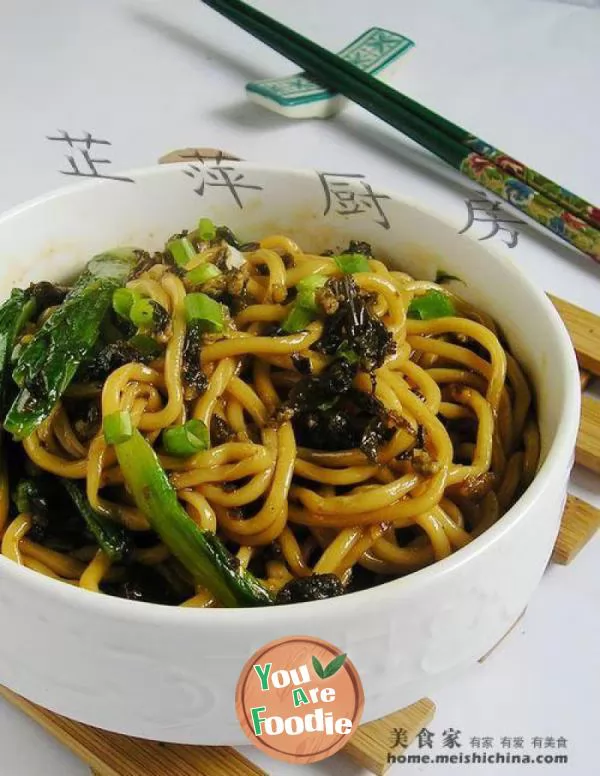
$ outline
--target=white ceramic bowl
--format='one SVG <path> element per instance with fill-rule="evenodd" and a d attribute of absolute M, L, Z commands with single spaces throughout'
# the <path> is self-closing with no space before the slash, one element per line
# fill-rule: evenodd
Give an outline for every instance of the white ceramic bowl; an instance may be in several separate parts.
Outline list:
<path fill-rule="evenodd" d="M 99 727 L 157 740 L 203 744 L 238 744 L 245 740 L 234 713 L 234 691 L 238 675 L 247 658 L 266 641 L 299 633 L 323 638 L 348 652 L 362 677 L 366 699 L 364 721 L 372 720 L 434 691 L 441 678 L 477 660 L 502 637 L 526 606 L 546 566 L 558 530 L 578 425 L 580 393 L 575 359 L 567 333 L 550 302 L 507 257 L 465 235 L 418 204 L 396 194 L 379 201 L 390 228 L 374 207 L 365 205 L 365 189 L 359 177 L 340 188 L 349 203 L 343 206 L 335 192 L 328 203 L 322 179 L 313 171 L 288 171 L 227 162 L 227 170 L 171 165 L 132 172 L 135 183 L 96 181 L 62 190 L 15 209 L 0 218 L 0 293 L 3 299 L 14 285 L 34 279 L 59 279 L 74 273 L 90 255 L 120 243 L 157 249 L 169 235 L 194 224 L 201 214 L 226 224 L 248 240 L 274 231 L 290 235 L 311 250 L 346 246 L 350 237 L 367 240 L 392 264 L 422 278 L 432 278 L 439 267 L 467 281 L 462 293 L 498 319 L 516 356 L 526 366 L 535 385 L 542 437 L 542 463 L 533 484 L 507 515 L 466 548 L 426 569 L 376 588 L 332 600 L 263 609 L 203 610 L 169 608 L 117 599 L 73 588 L 0 558 L 0 682 L 25 697 L 61 714 Z M 261 188 L 228 188 L 226 181 Z"/>

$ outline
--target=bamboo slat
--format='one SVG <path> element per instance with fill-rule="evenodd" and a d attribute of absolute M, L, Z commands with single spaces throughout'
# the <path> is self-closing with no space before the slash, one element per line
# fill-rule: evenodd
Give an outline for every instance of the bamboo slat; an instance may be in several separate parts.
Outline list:
<path fill-rule="evenodd" d="M 600 526 L 600 510 L 574 496 L 569 495 L 566 504 L 562 519 L 560 531 L 553 551 L 552 560 L 557 563 L 564 565 L 569 564 L 593 536 Z"/>
<path fill-rule="evenodd" d="M 588 386 L 592 378 L 592 374 L 585 370 L 580 369 L 580 378 L 581 390 L 584 391 Z"/>
<path fill-rule="evenodd" d="M 419 733 L 432 719 L 435 713 L 435 704 L 429 698 L 423 698 L 415 703 L 383 718 L 361 726 L 348 744 L 344 747 L 343 752 L 361 765 L 379 776 L 385 773 L 391 765 L 388 755 L 395 755 L 402 754 L 405 748 L 411 744 Z M 396 730 L 403 731 L 403 740 L 396 743 Z"/>
<path fill-rule="evenodd" d="M 260 776 L 265 776 L 266 772 L 254 765 L 231 747 L 214 747 L 165 744 L 131 737 L 105 731 L 70 720 L 46 710 L 26 700 L 0 685 L 0 695 L 23 711 L 85 762 L 99 776 L 172 776 Z"/>
<path fill-rule="evenodd" d="M 591 396 L 583 395 L 580 425 L 577 440 L 575 461 L 579 464 L 595 472 L 600 474 L 600 401 Z"/>
<path fill-rule="evenodd" d="M 68 719 L 37 706 L 0 685 L 0 695 L 24 712 L 89 765 L 95 776 L 208 776 L 263 776 L 266 772 L 256 766 L 231 747 L 194 746 L 178 744 L 164 744 L 100 730 Z M 343 751 L 354 760 L 376 774 L 383 774 L 388 769 L 387 754 L 394 751 L 395 728 L 405 731 L 404 745 L 408 746 L 433 717 L 436 706 L 428 699 L 421 700 L 384 718 L 362 725 Z"/>
<path fill-rule="evenodd" d="M 600 317 L 555 296 L 548 295 L 559 313 L 569 332 L 575 349 L 580 366 L 594 375 L 600 375 Z"/>

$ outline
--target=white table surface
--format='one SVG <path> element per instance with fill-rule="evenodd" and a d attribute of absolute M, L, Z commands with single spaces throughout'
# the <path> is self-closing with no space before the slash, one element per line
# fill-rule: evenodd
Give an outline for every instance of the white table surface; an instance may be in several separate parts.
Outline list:
<path fill-rule="evenodd" d="M 149 164 L 169 150 L 189 146 L 222 147 L 250 160 L 339 171 L 364 171 L 377 183 L 416 196 L 434 207 L 464 208 L 464 192 L 436 161 L 355 106 L 329 122 L 289 122 L 245 101 L 243 85 L 248 80 L 294 72 L 287 62 L 194 0 L 53 0 L 2 0 L 0 31 L 0 210 L 71 181 L 58 171 L 65 168 L 63 145 L 44 139 L 61 128 L 75 134 L 85 130 L 111 141 L 108 172 Z M 398 69 L 393 81 L 399 88 L 592 201 L 600 202 L 600 109 L 597 94 L 600 72 L 600 10 L 531 0 L 308 0 L 284 3 L 273 0 L 256 0 L 255 5 L 335 51 L 372 24 L 407 34 L 418 44 Z M 526 753 L 568 753 L 569 763 L 540 765 L 543 773 L 589 776 L 598 772 L 596 745 L 597 698 L 600 693 L 600 623 L 598 618 L 600 541 L 595 541 L 567 568 L 552 566 L 546 573 L 524 619 L 490 659 L 436 693 L 437 715 L 429 727 L 439 738 L 448 726 L 462 731 L 463 753 L 471 753 L 470 737 L 495 737 L 492 752 L 502 752 L 500 737 L 524 737 Z M 546 289 L 600 314 L 600 267 L 524 230 L 512 255 Z M 0 702 L 0 776 L 75 776 L 87 769 L 37 726 L 4 702 Z M 571 490 L 600 507 L 600 484 L 584 472 L 575 471 Z M 306 774 L 362 773 L 340 755 L 333 760 L 301 770 Z M 246 746 L 244 753 L 272 774 L 299 773 L 301 769 L 271 761 Z M 531 737 L 567 738 L 567 750 L 532 748 Z M 430 765 L 393 765 L 390 773 L 423 774 Z M 518 776 L 530 766 L 497 765 L 499 772 Z M 435 764 L 433 772 L 441 776 L 456 772 L 456 766 Z M 463 766 L 487 775 L 495 766 Z M 433 754 L 451 752 L 438 741 Z"/>

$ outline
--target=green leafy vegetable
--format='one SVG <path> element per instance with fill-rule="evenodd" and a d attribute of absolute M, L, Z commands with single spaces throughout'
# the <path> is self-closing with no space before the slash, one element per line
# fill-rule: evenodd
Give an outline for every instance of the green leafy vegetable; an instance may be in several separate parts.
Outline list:
<path fill-rule="evenodd" d="M 408 308 L 408 317 L 413 319 L 428 320 L 443 317 L 454 316 L 456 313 L 451 300 L 446 295 L 439 291 L 431 290 L 424 294 L 413 299 Z"/>
<path fill-rule="evenodd" d="M 185 310 L 188 323 L 196 323 L 203 331 L 212 332 L 223 332 L 224 324 L 223 306 L 218 302 L 205 294 L 199 292 L 186 295 L 184 302 Z"/>
<path fill-rule="evenodd" d="M 107 444 L 118 444 L 125 441 L 131 437 L 133 433 L 133 426 L 130 413 L 127 411 L 117 411 L 110 414 L 106 415 L 103 421 L 103 431 Z"/>
<path fill-rule="evenodd" d="M 31 505 L 33 498 L 38 495 L 35 491 L 35 487 L 31 480 L 21 479 L 14 490 L 12 496 L 19 513 L 32 513 Z"/>
<path fill-rule="evenodd" d="M 163 349 L 157 341 L 151 337 L 145 334 L 138 333 L 129 339 L 127 343 L 131 348 L 138 352 L 139 356 L 137 357 L 148 358 L 157 358 L 163 353 Z"/>
<path fill-rule="evenodd" d="M 90 543 L 94 538 L 64 487 L 60 478 L 45 473 L 19 479 L 11 488 L 11 495 L 18 511 L 30 515 L 32 524 L 28 537 L 33 541 L 42 543 L 45 547 L 61 552 L 68 552 Z"/>
<path fill-rule="evenodd" d="M 138 431 L 134 430 L 132 438 L 115 446 L 116 455 L 126 484 L 138 507 L 146 516 L 152 528 L 193 577 L 196 583 L 210 590 L 223 606 L 260 606 L 274 603 L 272 596 L 249 571 L 243 570 L 221 542 L 215 535 L 201 529 L 188 515 L 178 501 L 176 492 L 173 488 L 153 449 Z"/>
<path fill-rule="evenodd" d="M 207 450 L 209 446 L 209 432 L 207 426 L 200 420 L 192 419 L 183 424 L 165 429 L 162 433 L 162 442 L 165 450 L 168 454 L 179 457 L 187 457 L 204 450 Z"/>
<path fill-rule="evenodd" d="M 324 678 L 324 669 L 318 658 L 316 656 L 312 656 L 312 664 L 315 671 L 318 677 L 322 679 Z"/>
<path fill-rule="evenodd" d="M 131 550 L 131 542 L 128 534 L 122 526 L 107 519 L 93 510 L 85 494 L 74 481 L 61 478 L 61 483 L 68 493 L 74 504 L 101 548 L 113 562 L 122 561 Z"/>
<path fill-rule="evenodd" d="M 64 391 L 68 387 L 79 366 L 92 350 L 99 336 L 102 321 L 111 303 L 114 290 L 123 285 L 137 260 L 134 249 L 119 249 L 96 256 L 92 259 L 64 301 L 50 316 L 20 353 L 12 375 L 20 390 L 4 421 L 4 427 L 18 439 L 22 439 L 30 435 L 49 414 Z"/>
<path fill-rule="evenodd" d="M 367 257 L 361 253 L 344 253 L 333 257 L 340 270 L 345 274 L 351 274 L 359 272 L 370 272 L 370 266 Z"/>
<path fill-rule="evenodd" d="M 20 289 L 14 289 L 9 297 L 0 308 L 0 412 L 4 415 L 8 401 L 8 391 L 11 385 L 10 364 L 17 336 L 25 323 L 31 318 L 37 307 L 35 300 L 31 298 L 29 293 Z"/>

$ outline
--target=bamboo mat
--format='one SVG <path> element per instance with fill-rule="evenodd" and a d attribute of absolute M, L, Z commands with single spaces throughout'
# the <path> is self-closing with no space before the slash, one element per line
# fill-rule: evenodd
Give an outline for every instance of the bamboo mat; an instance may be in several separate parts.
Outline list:
<path fill-rule="evenodd" d="M 100 730 L 66 718 L 44 709 L 0 686 L 0 696 L 25 713 L 87 764 L 96 776 L 258 776 L 266 773 L 233 748 L 224 746 L 196 746 L 155 742 Z M 399 754 L 414 741 L 421 729 L 428 725 L 435 713 L 435 705 L 431 700 L 424 698 L 379 720 L 362 725 L 342 751 L 356 762 L 375 774 L 382 775 L 389 769 L 388 753 Z M 403 742 L 394 748 L 394 729 L 403 729 L 406 735 Z M 274 760 L 271 773 L 276 773 L 277 764 Z"/>
<path fill-rule="evenodd" d="M 163 744 L 99 730 L 65 718 L 43 709 L 0 686 L 0 695 L 27 714 L 84 761 L 97 776 L 254 776 L 266 773 L 230 747 L 215 747 Z M 379 720 L 362 725 L 343 751 L 357 763 L 379 776 L 389 769 L 388 754 L 400 753 L 393 749 L 394 729 L 404 729 L 406 733 L 405 744 L 410 745 L 423 727 L 429 724 L 435 713 L 435 705 L 430 699 L 424 698 Z M 596 377 L 600 376 L 600 317 L 556 297 L 549 296 L 569 330 L 581 370 L 582 391 Z M 600 525 L 600 510 L 569 494 L 551 560 L 560 564 L 569 564 L 592 537 Z M 577 441 L 576 462 L 593 471 L 600 474 L 600 400 L 584 395 L 580 429 Z M 159 160 L 164 163 L 214 158 L 237 159 L 234 155 L 211 148 L 189 148 L 171 152 Z M 497 645 L 479 660 L 486 660 L 495 649 Z"/>

